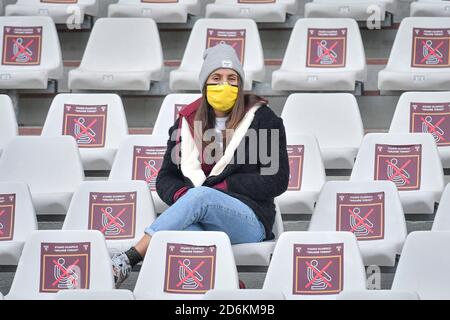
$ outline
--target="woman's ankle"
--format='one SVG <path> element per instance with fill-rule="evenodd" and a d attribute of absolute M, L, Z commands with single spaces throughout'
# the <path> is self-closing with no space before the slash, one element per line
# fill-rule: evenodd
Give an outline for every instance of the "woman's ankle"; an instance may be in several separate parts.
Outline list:
<path fill-rule="evenodd" d="M 125 252 L 125 254 L 130 262 L 131 267 L 133 267 L 142 261 L 143 261 L 143 256 L 137 251 L 135 247 L 131 247 L 128 251 Z"/>

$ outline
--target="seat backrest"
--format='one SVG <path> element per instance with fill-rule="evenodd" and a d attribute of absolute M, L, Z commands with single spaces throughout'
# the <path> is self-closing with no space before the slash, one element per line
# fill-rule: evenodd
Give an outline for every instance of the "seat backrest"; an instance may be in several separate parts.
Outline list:
<path fill-rule="evenodd" d="M 0 38 L 4 40 L 0 42 L 1 53 L 3 51 L 1 69 L 25 70 L 24 68 L 31 70 L 36 69 L 44 69 L 50 71 L 49 78 L 57 79 L 62 76 L 62 55 L 58 35 L 53 20 L 47 16 L 36 16 L 22 17 L 0 17 Z M 27 35 L 24 41 L 23 35 Z"/>
<path fill-rule="evenodd" d="M 450 91 L 445 92 L 406 92 L 401 95 L 396 107 L 389 131 L 391 133 L 431 133 L 439 147 L 450 145 L 450 135 L 446 132 L 450 130 L 450 121 L 446 118 L 450 118 Z"/>
<path fill-rule="evenodd" d="M 77 143 L 80 148 L 118 148 L 121 140 L 128 135 L 128 127 L 125 113 L 121 97 L 115 94 L 59 94 L 54 99 L 48 113 L 42 132 L 42 136 L 54 136 L 69 135 L 74 137 Z"/>
<path fill-rule="evenodd" d="M 129 290 L 122 289 L 104 290 L 88 290 L 80 289 L 78 290 L 63 290 L 58 292 L 55 296 L 55 300 L 67 300 L 71 301 L 84 300 L 94 301 L 95 300 L 106 300 L 111 301 L 130 300 L 134 300 L 134 294 Z"/>
<path fill-rule="evenodd" d="M 366 62 L 364 48 L 358 25 L 354 19 L 337 18 L 333 19 L 319 18 L 302 18 L 297 21 L 291 35 L 287 49 L 282 64 L 282 69 L 287 69 L 291 71 L 296 71 L 317 69 L 321 72 L 336 72 L 336 69 L 355 70 L 361 70 L 366 68 Z M 321 59 L 322 53 L 329 49 L 333 50 L 334 54 L 328 55 L 329 59 Z M 332 42 L 328 43 L 331 37 Z M 324 65 L 324 60 L 328 61 Z"/>
<path fill-rule="evenodd" d="M 447 184 L 442 194 L 442 196 L 439 202 L 439 204 L 435 217 L 432 228 L 432 231 L 450 231 L 450 218 L 448 213 L 450 210 L 450 184 Z"/>
<path fill-rule="evenodd" d="M 230 240 L 224 232 L 195 231 L 160 231 L 153 235 L 134 290 L 135 299 L 158 299 L 163 300 L 174 299 L 202 299 L 203 294 L 212 289 L 238 289 L 238 276 Z"/>
<path fill-rule="evenodd" d="M 282 218 L 281 210 L 279 204 L 275 198 L 275 201 L 276 213 L 274 225 L 272 229 L 273 234 L 274 232 L 275 239 L 278 239 L 280 235 L 284 232 L 284 226 Z"/>
<path fill-rule="evenodd" d="M 151 195 L 148 191 L 146 183 L 142 181 L 91 181 L 82 183 L 73 196 L 62 230 L 98 230 L 103 233 L 106 239 L 111 241 L 118 240 L 134 239 L 137 241 L 142 238 L 145 229 L 156 219 L 156 215 Z"/>
<path fill-rule="evenodd" d="M 78 289 L 111 290 L 114 284 L 110 260 L 103 235 L 97 231 L 37 231 L 32 234 L 26 243 L 9 293 L 6 299 L 37 299 L 42 300 L 54 298 L 55 293 L 61 290 Z"/>
<path fill-rule="evenodd" d="M 290 180 L 287 192 L 304 191 L 312 190 L 316 191 L 321 189 L 326 180 L 325 169 L 322 161 L 321 154 L 316 138 L 311 135 L 305 135 L 293 134 L 287 133 L 287 144 L 290 167 Z"/>
<path fill-rule="evenodd" d="M 184 53 L 180 68 L 185 70 L 200 71 L 203 61 L 203 57 L 205 49 L 217 45 L 220 41 L 224 41 L 233 45 L 238 53 L 238 57 L 243 61 L 244 70 L 258 70 L 263 68 L 264 59 L 261 42 L 257 25 L 252 19 L 199 19 L 195 24 L 193 28 Z M 227 42 L 227 38 L 232 39 Z"/>
<path fill-rule="evenodd" d="M 228 4 L 235 5 L 239 4 L 244 5 L 247 7 L 256 5 L 256 6 L 260 5 L 261 6 L 266 5 L 271 3 L 271 1 L 246 1 L 242 2 L 237 0 L 215 0 L 216 5 L 217 4 Z M 272 2 L 279 4 L 283 4 L 287 6 L 289 12 L 292 13 L 296 13 L 298 9 L 299 5 L 298 1 L 296 0 L 277 0 Z"/>
<path fill-rule="evenodd" d="M 288 97 L 281 115 L 283 119 L 287 134 L 307 134 L 316 136 L 321 148 L 328 147 L 354 147 L 358 148 L 364 135 L 364 129 L 357 101 L 353 95 L 345 93 L 327 94 L 305 94 L 293 94 Z"/>
<path fill-rule="evenodd" d="M 149 71 L 163 64 L 163 54 L 158 30 L 156 24 L 153 19 L 147 18 L 100 18 L 96 22 L 93 28 L 83 56 L 80 67 L 95 71 L 113 70 L 118 72 L 122 71 L 127 72 L 136 72 Z M 111 35 L 113 35 L 113 42 Z"/>
<path fill-rule="evenodd" d="M 99 0 L 78 0 L 76 1 L 45 1 L 47 5 L 71 6 L 81 5 L 88 6 L 92 6 L 97 4 L 97 1 L 101 1 Z M 19 5 L 25 6 L 26 5 L 38 5 L 42 6 L 44 1 L 40 0 L 17 0 L 16 4 Z"/>
<path fill-rule="evenodd" d="M 66 136 L 56 137 L 28 137 L 20 136 L 12 139 L 6 146 L 0 159 L 0 181 L 19 181 L 26 182 L 29 186 L 32 193 L 47 192 L 73 192 L 84 179 L 84 172 L 82 166 L 79 152 L 75 141 L 73 137 Z"/>
<path fill-rule="evenodd" d="M 147 2 L 149 3 L 145 3 L 144 4 L 142 0 L 119 0 L 118 3 L 121 4 L 140 4 L 138 5 L 147 4 L 155 4 L 159 5 L 163 4 L 176 5 L 193 5 L 197 4 L 200 0 L 177 0 L 176 2 L 164 1 L 153 1 L 153 3 L 150 1 Z"/>
<path fill-rule="evenodd" d="M 392 286 L 392 290 L 399 291 L 408 291 L 417 292 L 421 300 L 446 300 L 450 299 L 450 293 L 448 289 L 450 282 L 450 275 L 444 271 L 450 269 L 450 256 L 439 249 L 444 247 L 450 242 L 450 232 L 442 231 L 437 232 L 423 231 L 417 231 L 409 234 L 405 243 L 401 257 L 397 267 Z M 432 269 L 436 274 L 429 275 Z"/>
<path fill-rule="evenodd" d="M 113 181 L 118 180 L 145 180 L 153 192 L 155 189 L 156 177 L 162 164 L 164 155 L 166 151 L 168 137 L 160 135 L 133 135 L 123 140 L 118 151 L 110 173 L 109 180 Z"/>
<path fill-rule="evenodd" d="M 28 187 L 25 183 L 15 182 L 1 182 L 0 187 L 0 241 L 26 241 L 33 231 L 37 231 L 38 227 L 36 216 L 30 192 Z"/>
<path fill-rule="evenodd" d="M 385 15 L 381 16 L 379 12 L 384 13 L 384 9 L 385 10 L 395 15 L 398 9 L 398 0 L 370 0 L 362 2 L 361 0 L 345 0 L 344 2 L 340 0 L 312 0 L 312 2 L 317 3 L 321 5 L 327 5 L 327 4 L 331 6 L 330 11 L 334 13 L 336 4 L 341 5 L 345 9 L 350 8 L 350 13 L 356 11 L 352 9 L 353 5 L 360 9 L 361 3 L 366 6 L 367 12 L 366 10 L 367 15 L 371 15 L 375 13 L 378 15 L 374 17 L 378 20 L 382 19 L 381 20 L 385 19 Z M 344 11 L 344 14 L 348 13 Z M 376 8 L 373 6 L 377 6 Z"/>
<path fill-rule="evenodd" d="M 179 111 L 185 106 L 195 101 L 202 96 L 199 94 L 168 94 L 165 98 L 161 106 L 153 129 L 152 134 L 157 135 L 168 135 L 169 130 L 174 124 L 177 118 Z"/>
<path fill-rule="evenodd" d="M 330 181 L 325 184 L 320 195 L 309 226 L 309 231 L 349 231 L 354 233 L 358 240 L 362 241 L 381 242 L 386 241 L 392 243 L 403 243 L 407 235 L 406 224 L 402 206 L 400 200 L 397 189 L 394 183 L 390 181 L 376 181 L 364 182 L 342 181 Z M 370 219 L 365 220 L 366 215 L 371 212 Z"/>
<path fill-rule="evenodd" d="M 431 134 L 425 133 L 404 134 L 370 133 L 365 136 L 357 156 L 350 180 L 356 181 L 390 180 L 396 183 L 399 191 L 413 190 L 442 191 L 444 188 L 444 181 L 442 165 L 436 144 Z M 396 156 L 402 154 L 401 158 Z"/>
<path fill-rule="evenodd" d="M 266 300 L 285 300 L 283 293 L 275 291 L 264 290 L 254 289 L 247 289 L 243 290 L 239 289 L 237 290 L 211 290 L 206 293 L 203 298 L 205 300 Z"/>
<path fill-rule="evenodd" d="M 96 0 L 77 0 L 76 3 L 69 3 L 72 1 L 67 1 L 62 0 L 64 1 L 46 1 L 49 3 L 55 4 L 68 6 L 72 5 L 93 5 L 98 1 Z M 17 4 L 20 5 L 42 5 L 43 1 L 41 0 L 17 0 Z"/>
<path fill-rule="evenodd" d="M 313 0 L 314 2 L 329 3 L 342 3 L 342 1 L 336 0 Z M 395 0 L 374 0 L 370 1 L 370 0 L 366 2 L 375 2 L 373 3 L 382 2 L 388 2 L 397 1 Z M 362 2 L 359 0 L 345 0 L 345 3 L 353 3 L 358 4 Z"/>
<path fill-rule="evenodd" d="M 413 292 L 400 291 L 386 290 L 364 290 L 362 291 L 344 291 L 338 296 L 337 300 L 419 300 L 417 293 Z"/>
<path fill-rule="evenodd" d="M 140 7 L 151 7 L 164 8 L 169 14 L 171 11 L 171 9 L 179 11 L 177 7 L 186 7 L 188 14 L 199 15 L 206 4 L 213 0 L 188 0 L 166 1 L 150 1 L 144 2 L 141 0 L 118 0 L 116 4 L 123 5 L 136 5 Z"/>
<path fill-rule="evenodd" d="M 424 67 L 427 72 L 442 72 L 443 68 L 448 68 L 450 64 L 449 58 L 442 54 L 440 50 L 448 50 L 448 39 L 450 35 L 450 19 L 443 17 L 434 17 L 431 19 L 428 17 L 406 17 L 401 22 L 388 61 L 387 68 L 402 71 L 409 71 L 414 70 L 417 72 L 424 71 Z"/>
<path fill-rule="evenodd" d="M 18 135 L 18 126 L 13 106 L 12 101 L 10 97 L 6 95 L 0 95 L 0 151 L 4 147 L 9 140 L 14 137 Z"/>
<path fill-rule="evenodd" d="M 366 286 L 366 279 L 365 270 L 355 236 L 349 232 L 285 232 L 279 238 L 264 282 L 263 289 L 268 290 L 281 291 L 287 299 L 335 299 L 337 294 L 344 290 L 364 290 Z"/>

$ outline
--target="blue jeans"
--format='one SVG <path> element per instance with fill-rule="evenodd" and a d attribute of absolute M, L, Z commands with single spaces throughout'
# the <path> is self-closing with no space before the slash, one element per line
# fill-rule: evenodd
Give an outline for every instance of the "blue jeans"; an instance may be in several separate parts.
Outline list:
<path fill-rule="evenodd" d="M 213 188 L 200 186 L 189 190 L 170 207 L 157 218 L 144 232 L 152 236 L 157 231 L 179 230 L 200 231 L 221 231 L 226 233 L 229 237 L 232 244 L 262 242 L 265 238 L 265 229 L 251 208 L 241 201 Z"/>

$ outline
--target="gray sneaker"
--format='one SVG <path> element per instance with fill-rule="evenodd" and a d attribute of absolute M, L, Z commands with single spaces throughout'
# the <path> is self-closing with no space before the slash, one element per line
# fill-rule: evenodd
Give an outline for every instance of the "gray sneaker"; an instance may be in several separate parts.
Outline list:
<path fill-rule="evenodd" d="M 119 253 L 117 254 L 116 254 L 111 258 L 114 278 L 115 282 L 115 288 L 119 288 L 123 282 L 127 279 L 132 270 L 129 259 L 128 258 L 125 253 Z"/>

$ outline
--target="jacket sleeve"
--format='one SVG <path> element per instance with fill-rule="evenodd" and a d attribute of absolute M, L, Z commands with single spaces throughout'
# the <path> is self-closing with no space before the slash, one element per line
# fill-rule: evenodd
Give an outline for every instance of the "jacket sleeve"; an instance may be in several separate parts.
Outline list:
<path fill-rule="evenodd" d="M 156 182 L 156 189 L 159 196 L 167 205 L 171 206 L 176 200 L 175 194 L 182 189 L 188 189 L 193 187 L 192 183 L 184 178 L 180 168 L 172 160 L 172 153 L 175 154 L 177 141 L 176 137 L 180 119 L 175 122 L 174 126 L 169 129 L 169 138 L 166 151 L 161 168 L 158 174 Z"/>
<path fill-rule="evenodd" d="M 261 174 L 261 169 L 276 165 L 273 161 L 265 165 L 260 164 L 260 173 L 235 173 L 226 178 L 227 186 L 229 192 L 245 195 L 255 200 L 265 200 L 279 196 L 287 190 L 289 182 L 289 163 L 286 145 L 286 138 L 285 129 L 281 118 L 274 116 L 272 120 L 260 126 L 259 129 L 267 129 L 267 150 L 271 150 L 271 143 L 276 143 L 279 145 L 278 154 L 278 170 L 273 174 L 267 175 Z M 278 130 L 279 134 L 279 140 L 275 141 L 271 141 L 271 134 L 272 130 Z M 260 157 L 258 154 L 258 160 Z"/>

